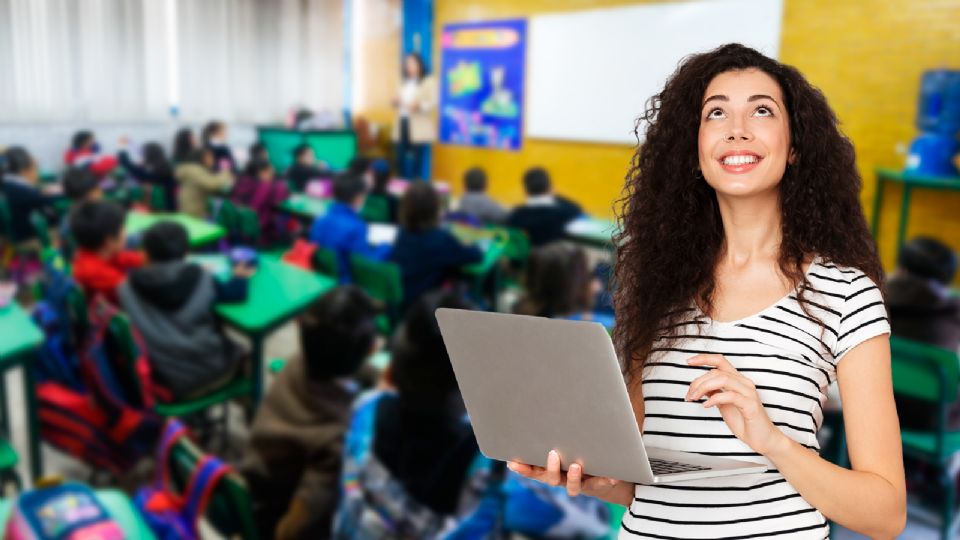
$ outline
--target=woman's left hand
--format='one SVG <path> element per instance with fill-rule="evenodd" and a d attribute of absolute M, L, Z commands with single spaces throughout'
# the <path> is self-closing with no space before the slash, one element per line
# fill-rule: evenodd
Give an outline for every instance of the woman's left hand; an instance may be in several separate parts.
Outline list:
<path fill-rule="evenodd" d="M 690 358 L 687 363 L 692 366 L 708 366 L 716 368 L 694 380 L 690 385 L 685 400 L 690 401 L 697 401 L 706 396 L 707 400 L 703 404 L 704 408 L 717 407 L 723 419 L 734 435 L 761 455 L 766 455 L 783 444 L 786 437 L 769 419 L 752 380 L 738 372 L 723 355 L 704 354 Z"/>

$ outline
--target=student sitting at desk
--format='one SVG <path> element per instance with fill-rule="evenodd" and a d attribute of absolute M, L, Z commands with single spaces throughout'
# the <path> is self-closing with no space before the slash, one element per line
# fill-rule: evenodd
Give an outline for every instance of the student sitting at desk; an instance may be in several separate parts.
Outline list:
<path fill-rule="evenodd" d="M 63 193 L 70 202 L 70 211 L 85 202 L 102 200 L 103 192 L 95 175 L 87 167 L 71 167 L 65 171 L 62 179 Z M 62 220 L 59 228 L 60 246 L 65 257 L 72 253 L 73 243 L 70 231 L 69 218 L 69 213 L 68 217 Z"/>
<path fill-rule="evenodd" d="M 142 164 L 135 163 L 131 158 L 127 149 L 129 140 L 125 137 L 120 140 L 121 149 L 118 154 L 119 162 L 124 170 L 139 181 L 150 184 L 152 188 L 158 188 L 163 190 L 164 198 L 164 206 L 161 210 L 169 212 L 176 212 L 176 185 L 173 167 L 167 157 L 166 153 L 160 144 L 153 142 L 148 143 L 143 146 L 142 153 Z"/>
<path fill-rule="evenodd" d="M 957 255 L 947 246 L 934 238 L 918 237 L 903 245 L 898 255 L 898 268 L 886 285 L 886 299 L 890 315 L 890 321 L 893 335 L 933 345 L 941 348 L 960 353 L 960 297 L 951 294 L 950 286 L 958 267 Z M 935 404 L 903 396 L 895 396 L 901 427 L 909 429 L 936 429 Z M 947 420 L 947 429 L 960 430 L 960 402 L 955 402 L 950 408 Z"/>
<path fill-rule="evenodd" d="M 64 161 L 67 166 L 82 166 L 89 167 L 96 176 L 102 179 L 114 170 L 117 165 L 117 159 L 111 155 L 100 155 L 100 146 L 91 131 L 83 130 L 76 133 L 72 139 L 71 148 L 64 154 Z"/>
<path fill-rule="evenodd" d="M 190 128 L 181 128 L 175 133 L 173 144 L 173 160 L 176 165 L 187 160 L 192 152 L 197 149 L 199 145 L 193 132 Z"/>
<path fill-rule="evenodd" d="M 142 253 L 122 250 L 125 243 L 124 226 L 126 213 L 122 207 L 111 201 L 88 201 L 71 210 L 70 219 L 70 232 L 78 248 L 74 256 L 72 270 L 74 279 L 83 289 L 88 302 L 94 302 L 97 296 L 102 296 L 111 303 L 118 304 L 117 289 L 126 278 L 128 272 L 143 265 L 145 261 Z"/>
<path fill-rule="evenodd" d="M 332 249 L 337 253 L 341 283 L 348 283 L 351 279 L 349 254 L 355 253 L 374 260 L 384 260 L 389 256 L 391 249 L 389 245 L 373 246 L 368 241 L 368 226 L 359 213 L 364 203 L 366 192 L 366 184 L 361 177 L 348 173 L 343 173 L 334 180 L 333 194 L 335 199 L 325 215 L 315 220 L 310 231 L 310 241 L 322 247 Z"/>
<path fill-rule="evenodd" d="M 506 470 L 503 463 L 493 462 L 480 454 L 434 314 L 437 308 L 471 309 L 469 304 L 451 291 L 436 291 L 424 296 L 410 309 L 395 336 L 388 379 L 397 391 L 377 390 L 364 395 L 357 401 L 346 437 L 342 480 L 343 498 L 335 520 L 334 537 L 340 539 L 395 538 L 427 538 L 436 539 L 509 537 L 509 532 L 536 538 L 598 538 L 609 533 L 607 509 L 603 503 L 587 497 L 570 498 L 563 488 L 545 488 Z"/>
<path fill-rule="evenodd" d="M 253 209 L 257 214 L 259 220 L 261 233 L 260 240 L 267 245 L 283 240 L 286 233 L 284 220 L 276 211 L 276 207 L 289 197 L 289 192 L 286 184 L 276 178 L 273 166 L 268 159 L 260 158 L 254 158 L 246 167 L 244 173 L 234 187 L 232 199 L 237 202 Z"/>
<path fill-rule="evenodd" d="M 387 209 L 385 221 L 389 223 L 397 223 L 399 204 L 399 197 L 389 192 L 389 182 L 391 178 L 391 172 L 389 162 L 383 159 L 378 159 L 372 163 L 370 168 L 372 173 L 372 187 L 367 199 L 367 205 L 372 200 L 383 200 L 382 204 Z"/>
<path fill-rule="evenodd" d="M 328 538 L 339 499 L 339 485 L 343 452 L 343 438 L 349 423 L 351 406 L 361 386 L 356 376 L 375 347 L 377 309 L 372 299 L 357 286 L 347 285 L 332 290 L 316 301 L 299 320 L 301 355 L 288 362 L 270 387 L 259 408 L 253 423 L 248 449 L 241 469 L 251 489 L 260 537 L 281 540 Z"/>
<path fill-rule="evenodd" d="M 202 396 L 226 384 L 235 377 L 246 350 L 223 333 L 214 310 L 215 303 L 243 302 L 247 296 L 248 279 L 254 271 L 246 267 L 235 267 L 231 281 L 222 284 L 200 265 L 186 260 L 189 244 L 186 230 L 180 223 L 161 221 L 151 226 L 143 235 L 142 243 L 147 255 L 147 265 L 130 273 L 129 277 L 119 288 L 119 300 L 145 341 L 150 365 L 159 383 L 170 392 L 176 401 Z"/>
<path fill-rule="evenodd" d="M 403 284 L 403 298 L 401 313 L 427 291 L 438 287 L 461 266 L 481 261 L 484 255 L 477 247 L 464 245 L 450 232 L 439 226 L 440 208 L 440 199 L 432 184 L 425 182 L 412 182 L 404 195 L 400 207 L 400 228 L 391 258 L 400 266 Z"/>
<path fill-rule="evenodd" d="M 581 208 L 574 202 L 552 193 L 550 179 L 546 170 L 538 167 L 528 170 L 524 175 L 523 182 L 527 197 L 526 202 L 511 211 L 506 220 L 508 226 L 526 231 L 532 247 L 540 246 L 562 238 L 565 233 L 565 228 L 568 223 L 582 214 Z"/>
<path fill-rule="evenodd" d="M 464 182 L 465 192 L 459 203 L 459 211 L 472 216 L 484 223 L 501 223 L 507 218 L 507 213 L 504 208 L 485 193 L 487 186 L 487 175 L 481 167 L 473 167 L 464 174 Z"/>
<path fill-rule="evenodd" d="M 176 166 L 174 173 L 175 178 L 180 184 L 178 196 L 180 211 L 184 213 L 200 219 L 206 219 L 208 212 L 208 201 L 210 196 L 223 193 L 233 185 L 234 179 L 228 168 L 220 172 L 214 172 L 215 157 L 211 150 L 205 148 L 195 150 Z"/>
<path fill-rule="evenodd" d="M 236 161 L 227 142 L 227 127 L 222 121 L 214 120 L 204 126 L 202 133 L 202 144 L 204 148 L 210 150 L 213 154 L 213 166 L 210 168 L 215 172 L 221 172 L 228 171 L 233 174 L 237 174 L 239 171 Z"/>
<path fill-rule="evenodd" d="M 36 233 L 30 220 L 33 212 L 37 210 L 52 220 L 55 216 L 52 205 L 54 199 L 44 194 L 39 187 L 39 171 L 35 160 L 27 150 L 21 147 L 13 146 L 4 151 L 4 167 L 1 171 L 0 192 L 5 198 L 10 214 L 10 226 L 13 242 L 17 243 L 30 241 L 36 239 Z"/>
<path fill-rule="evenodd" d="M 552 318 L 585 318 L 591 307 L 593 281 L 589 272 L 586 254 L 582 249 L 559 242 L 554 243 L 532 250 L 526 269 L 525 290 L 514 310 L 518 314 Z"/>
<path fill-rule="evenodd" d="M 298 192 L 303 192 L 310 181 L 319 178 L 328 178 L 332 175 L 326 167 L 317 164 L 315 154 L 312 148 L 307 144 L 300 144 L 293 150 L 294 163 L 288 170 L 286 175 L 292 186 Z"/>

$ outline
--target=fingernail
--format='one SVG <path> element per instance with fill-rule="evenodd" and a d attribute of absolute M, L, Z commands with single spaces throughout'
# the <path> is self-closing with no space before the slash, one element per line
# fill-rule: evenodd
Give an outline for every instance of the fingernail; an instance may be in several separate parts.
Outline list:
<path fill-rule="evenodd" d="M 573 472 L 580 473 L 580 466 L 577 464 L 573 464 L 575 465 L 571 465 L 570 469 L 572 473 Z"/>
<path fill-rule="evenodd" d="M 559 455 L 557 451 L 555 450 L 551 450 L 549 453 L 549 457 L 552 457 L 559 458 Z"/>
<path fill-rule="evenodd" d="M 517 469 L 515 464 L 511 462 L 508 462 L 506 467 L 512 471 L 516 472 Z"/>

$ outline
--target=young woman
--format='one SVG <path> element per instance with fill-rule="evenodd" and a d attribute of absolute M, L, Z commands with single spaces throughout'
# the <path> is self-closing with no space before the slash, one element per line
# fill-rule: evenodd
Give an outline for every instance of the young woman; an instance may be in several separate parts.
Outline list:
<path fill-rule="evenodd" d="M 616 342 L 629 371 L 628 384 L 646 445 L 763 462 L 770 468 L 762 474 L 661 485 L 635 485 L 613 479 L 592 477 L 576 462 L 563 474 L 558 454 L 550 452 L 545 469 L 512 462 L 511 469 L 544 482 L 627 506 L 620 538 L 823 538 L 829 533 L 828 519 L 874 538 L 894 538 L 905 525 L 905 488 L 898 422 L 892 392 L 887 318 L 880 291 L 881 267 L 858 200 L 861 185 L 851 142 L 842 135 L 824 96 L 797 71 L 738 44 L 688 57 L 649 104 L 641 121 L 647 122 L 645 143 L 637 150 L 626 187 L 617 253 Z M 839 381 L 852 471 L 819 458 L 816 434 L 822 422 L 828 384 Z"/>
<path fill-rule="evenodd" d="M 436 118 L 434 111 L 437 100 L 437 84 L 435 79 L 428 74 L 423 59 L 419 54 L 411 53 L 405 56 L 403 64 L 403 82 L 392 102 L 397 111 L 397 117 L 394 125 L 393 140 L 397 142 L 397 170 L 402 177 L 408 179 L 429 179 L 428 171 L 424 170 L 430 143 L 436 140 Z"/>

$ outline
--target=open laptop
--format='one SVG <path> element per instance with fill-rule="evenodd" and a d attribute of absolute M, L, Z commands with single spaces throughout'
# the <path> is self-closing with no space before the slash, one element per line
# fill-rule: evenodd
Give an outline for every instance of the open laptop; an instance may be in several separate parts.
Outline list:
<path fill-rule="evenodd" d="M 544 466 L 549 450 L 557 449 L 564 467 L 579 460 L 586 474 L 645 484 L 662 483 L 766 471 L 764 464 L 654 448 L 645 448 L 612 342 L 606 330 L 598 323 L 441 308 L 435 312 L 481 451 L 489 458 Z"/>

